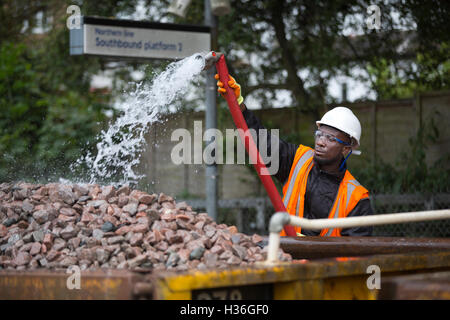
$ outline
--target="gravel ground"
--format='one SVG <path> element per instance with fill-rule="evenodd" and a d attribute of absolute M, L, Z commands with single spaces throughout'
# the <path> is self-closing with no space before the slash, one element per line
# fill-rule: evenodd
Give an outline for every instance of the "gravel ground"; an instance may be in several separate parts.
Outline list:
<path fill-rule="evenodd" d="M 235 266 L 246 266 L 265 259 L 267 254 L 261 236 L 256 234 L 249 236 L 238 232 L 236 227 L 216 223 L 205 213 L 197 213 L 184 202 L 176 203 L 173 198 L 165 194 L 150 194 L 137 190 L 132 190 L 127 186 L 116 188 L 112 186 L 51 184 L 9 183 L 1 183 L 0 191 L 0 269 L 14 269 L 18 270 L 43 268 L 54 269 L 64 269 L 77 264 L 82 270 L 102 268 L 167 270 L 210 269 L 220 269 Z M 291 256 L 280 249 L 279 255 L 280 261 L 292 261 Z"/>

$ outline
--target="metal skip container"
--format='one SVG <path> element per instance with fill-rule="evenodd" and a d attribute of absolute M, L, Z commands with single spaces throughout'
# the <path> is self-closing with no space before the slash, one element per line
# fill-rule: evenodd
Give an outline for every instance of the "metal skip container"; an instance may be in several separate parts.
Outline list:
<path fill-rule="evenodd" d="M 294 257 L 295 261 L 272 264 L 261 263 L 246 267 L 208 270 L 190 270 L 183 272 L 140 270 L 109 270 L 81 271 L 79 288 L 74 288 L 70 283 L 72 274 L 63 271 L 41 270 L 0 270 L 0 299 L 75 299 L 114 300 L 153 299 L 162 300 L 241 299 L 245 300 L 256 299 L 266 300 L 279 299 L 395 299 L 405 297 L 409 299 L 424 298 L 449 299 L 448 278 L 450 271 L 450 239 L 376 238 L 335 238 L 303 237 L 282 239 L 280 246 Z"/>

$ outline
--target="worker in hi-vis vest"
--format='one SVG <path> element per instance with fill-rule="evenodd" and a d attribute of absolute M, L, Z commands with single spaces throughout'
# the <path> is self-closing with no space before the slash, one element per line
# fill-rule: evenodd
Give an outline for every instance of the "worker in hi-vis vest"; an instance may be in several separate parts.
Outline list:
<path fill-rule="evenodd" d="M 267 132 L 265 145 L 268 149 L 266 154 L 270 154 L 271 139 L 278 139 L 279 169 L 274 175 L 283 185 L 283 201 L 289 214 L 308 219 L 329 218 L 343 218 L 353 216 L 365 216 L 373 213 L 369 198 L 369 193 L 350 173 L 347 169 L 346 162 L 351 153 L 360 155 L 360 151 L 354 149 L 359 148 L 361 133 L 361 126 L 359 121 L 350 109 L 343 107 L 337 107 L 325 113 L 320 121 L 316 121 L 317 129 L 315 133 L 315 148 L 285 142 Z M 295 227 L 296 234 L 310 236 L 371 236 L 373 227 L 360 227 L 344 229 L 332 228 L 319 231 L 313 230 L 303 230 L 299 227 Z M 247 109 L 243 101 L 240 85 L 230 76 L 229 86 L 233 89 L 239 105 L 249 129 L 259 130 L 264 128 L 261 123 L 251 111 Z M 222 82 L 217 81 L 218 91 L 222 94 L 226 92 Z M 258 149 L 261 141 L 257 141 Z M 281 235 L 286 235 L 283 229 Z M 219 80 L 217 73 L 215 79 Z"/>

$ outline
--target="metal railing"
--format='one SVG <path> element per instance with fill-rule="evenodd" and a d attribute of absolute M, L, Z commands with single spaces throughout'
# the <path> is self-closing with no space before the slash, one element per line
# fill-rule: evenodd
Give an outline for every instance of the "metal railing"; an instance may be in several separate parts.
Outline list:
<path fill-rule="evenodd" d="M 257 197 L 254 198 L 223 199 L 219 200 L 219 220 L 236 225 L 239 231 L 245 233 L 251 233 L 256 232 L 262 234 L 268 234 L 268 225 L 271 215 L 275 212 L 269 199 L 264 197 Z M 375 214 L 380 214 L 406 212 L 445 209 L 450 208 L 450 194 L 445 193 L 431 195 L 413 194 L 392 195 L 388 194 L 370 195 L 371 204 Z M 375 226 L 373 234 L 375 236 L 427 237 L 450 237 L 450 220 L 438 220 L 436 221 L 429 221 L 389 225 Z M 205 200 L 193 199 L 186 199 L 185 201 L 192 207 L 198 210 L 205 209 L 206 205 Z M 183 200 L 177 199 L 177 202 Z"/>

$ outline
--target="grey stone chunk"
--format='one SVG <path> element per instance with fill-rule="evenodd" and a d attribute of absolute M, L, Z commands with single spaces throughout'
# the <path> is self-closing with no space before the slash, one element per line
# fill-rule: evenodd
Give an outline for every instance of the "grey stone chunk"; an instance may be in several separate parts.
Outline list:
<path fill-rule="evenodd" d="M 77 235 L 77 231 L 72 225 L 68 225 L 67 227 L 62 230 L 61 229 L 60 235 L 63 239 L 67 240 Z"/>
<path fill-rule="evenodd" d="M 49 217 L 49 214 L 47 210 L 39 210 L 33 213 L 33 217 L 37 223 L 42 224 L 48 221 Z"/>
<path fill-rule="evenodd" d="M 168 259 L 166 263 L 166 267 L 172 267 L 176 266 L 179 260 L 180 260 L 180 256 L 176 253 L 175 252 L 171 252 Z"/>
<path fill-rule="evenodd" d="M 99 239 L 103 238 L 104 232 L 102 230 L 98 229 L 94 229 L 92 233 L 92 235 L 95 239 Z"/>
<path fill-rule="evenodd" d="M 86 195 L 88 196 L 81 196 L 78 200 L 79 204 L 81 202 L 85 202 L 92 199 L 92 196 Z"/>
<path fill-rule="evenodd" d="M 17 223 L 17 219 L 13 218 L 8 218 L 10 219 L 6 219 L 3 223 L 3 224 L 5 227 L 9 227 Z"/>
<path fill-rule="evenodd" d="M 13 245 L 22 238 L 20 236 L 18 233 L 14 233 L 16 234 L 11 235 L 8 240 L 8 244 Z"/>
<path fill-rule="evenodd" d="M 129 203 L 123 207 L 123 211 L 128 213 L 131 215 L 129 216 L 134 216 L 137 212 L 138 207 L 138 203 L 132 203 L 134 202 L 130 203 Z"/>
<path fill-rule="evenodd" d="M 34 207 L 29 201 L 25 200 L 24 202 L 23 200 L 22 206 L 22 210 L 27 213 L 29 213 L 33 211 Z"/>
<path fill-rule="evenodd" d="M 33 241 L 36 242 L 42 242 L 44 238 L 44 232 L 42 231 L 36 231 L 32 232 Z"/>
<path fill-rule="evenodd" d="M 102 205 L 106 204 L 106 205 L 108 204 L 107 201 L 103 200 L 93 200 L 95 201 L 90 201 L 86 204 L 89 206 L 93 206 L 94 208 L 98 208 Z"/>
<path fill-rule="evenodd" d="M 115 225 L 108 221 L 104 223 L 101 228 L 104 233 L 108 232 L 116 230 L 115 229 Z"/>
<path fill-rule="evenodd" d="M 108 238 L 108 244 L 114 244 L 121 243 L 125 241 L 125 238 L 122 236 L 114 236 L 116 237 L 112 237 Z"/>
<path fill-rule="evenodd" d="M 189 258 L 191 260 L 200 260 L 202 257 L 206 249 L 203 247 L 198 247 L 191 251 Z"/>

